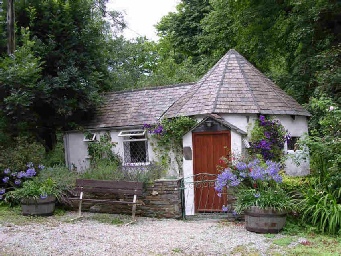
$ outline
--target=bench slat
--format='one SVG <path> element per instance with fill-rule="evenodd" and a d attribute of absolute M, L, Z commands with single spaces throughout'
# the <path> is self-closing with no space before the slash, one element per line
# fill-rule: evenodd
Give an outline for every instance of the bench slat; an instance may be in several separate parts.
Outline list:
<path fill-rule="evenodd" d="M 94 193 L 106 193 L 122 195 L 142 195 L 143 193 L 143 191 L 142 190 L 126 189 L 108 188 L 92 187 L 80 187 L 76 188 L 76 191 L 80 191 Z"/>
<path fill-rule="evenodd" d="M 140 203 L 135 203 L 132 201 L 120 201 L 119 199 L 119 201 L 100 199 L 82 198 L 84 199 L 76 198 L 70 198 L 68 199 L 74 201 L 78 201 L 82 200 L 83 202 L 87 201 L 89 202 L 102 203 L 111 204 L 109 203 L 116 204 L 138 204 Z"/>
<path fill-rule="evenodd" d="M 143 188 L 143 183 L 141 182 L 118 181 L 98 180 L 81 179 L 77 179 L 76 182 L 76 186 L 91 187 L 111 188 L 113 187 L 117 188 L 128 189 L 133 189 L 142 190 Z"/>

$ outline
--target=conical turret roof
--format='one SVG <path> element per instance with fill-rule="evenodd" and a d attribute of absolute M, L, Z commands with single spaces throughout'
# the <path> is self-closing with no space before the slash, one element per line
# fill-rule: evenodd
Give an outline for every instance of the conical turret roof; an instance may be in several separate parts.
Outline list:
<path fill-rule="evenodd" d="M 165 116 L 169 118 L 177 116 L 189 116 L 216 113 L 251 114 L 282 114 L 306 116 L 310 116 L 310 113 L 257 69 L 236 51 L 232 49 L 225 55 L 196 83 L 184 94 L 166 111 Z"/>

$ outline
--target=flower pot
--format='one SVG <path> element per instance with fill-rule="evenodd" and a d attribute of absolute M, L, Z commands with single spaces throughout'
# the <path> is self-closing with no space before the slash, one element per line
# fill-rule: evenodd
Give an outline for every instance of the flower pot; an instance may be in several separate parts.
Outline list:
<path fill-rule="evenodd" d="M 285 225 L 286 219 L 286 212 L 282 211 L 277 211 L 270 208 L 265 209 L 261 209 L 257 206 L 253 206 L 245 212 L 245 226 L 246 230 L 253 232 L 260 233 L 277 233 L 282 230 Z"/>
<path fill-rule="evenodd" d="M 24 216 L 28 216 L 32 215 L 37 216 L 52 216 L 55 209 L 55 205 L 56 197 L 54 196 L 48 196 L 47 198 L 41 199 L 43 198 L 34 199 L 32 198 L 28 199 L 24 199 L 21 201 L 22 213 Z"/>

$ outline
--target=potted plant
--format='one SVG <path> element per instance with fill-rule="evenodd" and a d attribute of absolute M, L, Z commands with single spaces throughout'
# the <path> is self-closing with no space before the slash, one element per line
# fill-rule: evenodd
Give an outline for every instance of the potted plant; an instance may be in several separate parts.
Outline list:
<path fill-rule="evenodd" d="M 37 178 L 24 182 L 22 187 L 16 189 L 7 193 L 6 198 L 7 201 L 15 201 L 21 203 L 22 211 L 23 215 L 27 215 L 46 216 L 52 215 L 54 211 L 56 198 L 58 198 L 61 192 L 57 185 L 55 181 L 50 178 L 42 181 Z"/>
<path fill-rule="evenodd" d="M 285 226 L 286 215 L 292 208 L 294 204 L 292 198 L 285 192 L 281 186 L 282 180 L 280 164 L 269 160 L 265 162 L 256 158 L 248 162 L 239 161 L 224 169 L 217 177 L 215 188 L 219 196 L 228 189 L 233 188 L 236 199 L 234 212 L 239 213 L 245 213 L 245 226 L 247 230 L 260 233 L 277 233 Z"/>

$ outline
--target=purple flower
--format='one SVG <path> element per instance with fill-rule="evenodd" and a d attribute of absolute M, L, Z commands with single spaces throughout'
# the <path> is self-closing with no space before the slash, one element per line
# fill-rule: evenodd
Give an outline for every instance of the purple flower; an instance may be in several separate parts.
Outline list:
<path fill-rule="evenodd" d="M 0 188 L 0 195 L 1 195 L 5 194 L 6 190 L 7 189 L 2 188 L 1 190 Z"/>
<path fill-rule="evenodd" d="M 224 212 L 228 212 L 229 211 L 229 207 L 224 205 L 223 204 L 222 211 Z"/>
<path fill-rule="evenodd" d="M 16 179 L 14 183 L 16 184 L 14 185 L 19 185 L 23 182 L 19 179 Z"/>
<path fill-rule="evenodd" d="M 26 177 L 26 173 L 22 171 L 17 174 L 17 178 L 20 178 L 18 179 L 25 177 Z"/>
<path fill-rule="evenodd" d="M 271 137 L 271 133 L 267 131 L 265 133 L 264 131 L 264 136 L 268 139 L 272 138 Z"/>
<path fill-rule="evenodd" d="M 38 165 L 38 169 L 42 170 L 46 167 L 44 165 L 40 164 Z"/>
<path fill-rule="evenodd" d="M 263 125 L 261 126 L 265 125 L 266 120 L 265 117 L 266 116 L 260 115 L 259 119 L 260 123 L 260 125 Z"/>
<path fill-rule="evenodd" d="M 7 183 L 9 181 L 9 177 L 6 176 L 2 179 L 4 183 Z"/>
<path fill-rule="evenodd" d="M 26 177 L 32 177 L 36 175 L 36 173 L 35 168 L 32 167 L 30 168 L 26 171 Z"/>
<path fill-rule="evenodd" d="M 47 194 L 43 194 L 41 195 L 40 196 L 41 199 L 45 199 L 49 196 Z"/>
<path fill-rule="evenodd" d="M 283 179 L 281 175 L 277 174 L 277 175 L 272 176 L 272 178 L 275 182 L 280 183 L 282 183 L 282 179 Z"/>
<path fill-rule="evenodd" d="M 26 166 L 29 168 L 32 168 L 34 166 L 32 162 L 29 162 L 29 164 L 28 162 Z"/>
<path fill-rule="evenodd" d="M 258 192 L 255 194 L 254 195 L 255 198 L 259 198 L 260 197 L 260 193 Z"/>
<path fill-rule="evenodd" d="M 17 172 L 15 172 L 11 173 L 12 178 L 13 177 L 16 177 L 17 176 Z"/>
<path fill-rule="evenodd" d="M 8 174 L 7 175 L 11 173 L 10 169 L 8 168 L 4 170 L 4 174 Z"/>
<path fill-rule="evenodd" d="M 235 168 L 236 166 L 237 170 L 242 171 L 247 169 L 248 167 L 246 163 L 242 162 L 238 162 L 237 164 L 236 162 Z"/>
<path fill-rule="evenodd" d="M 160 123 L 154 130 L 153 133 L 156 134 L 162 134 L 163 132 L 163 127 Z"/>
<path fill-rule="evenodd" d="M 151 127 L 151 125 L 149 124 L 144 124 L 143 127 L 145 129 L 150 129 Z"/>
<path fill-rule="evenodd" d="M 237 186 L 242 182 L 238 179 L 233 179 L 235 180 L 231 180 L 230 185 L 230 186 L 235 187 Z"/>
<path fill-rule="evenodd" d="M 264 178 L 264 171 L 261 167 L 257 166 L 253 168 L 249 174 L 250 177 L 254 180 L 264 180 L 265 176 Z"/>

